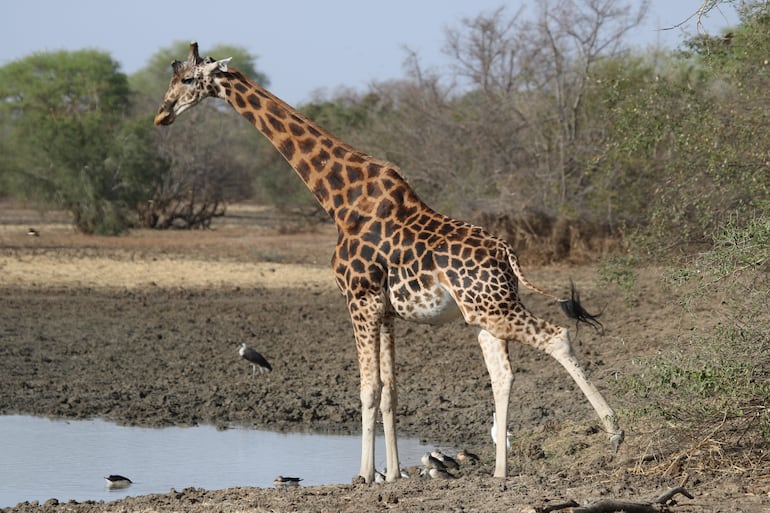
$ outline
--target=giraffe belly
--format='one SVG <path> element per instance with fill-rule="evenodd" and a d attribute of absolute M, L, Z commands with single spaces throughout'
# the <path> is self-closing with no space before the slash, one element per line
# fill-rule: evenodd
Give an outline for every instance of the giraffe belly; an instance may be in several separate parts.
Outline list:
<path fill-rule="evenodd" d="M 450 294 L 441 285 L 409 294 L 399 289 L 389 291 L 389 298 L 392 309 L 400 318 L 411 321 L 430 324 L 442 324 L 460 317 L 461 313 L 456 303 Z"/>

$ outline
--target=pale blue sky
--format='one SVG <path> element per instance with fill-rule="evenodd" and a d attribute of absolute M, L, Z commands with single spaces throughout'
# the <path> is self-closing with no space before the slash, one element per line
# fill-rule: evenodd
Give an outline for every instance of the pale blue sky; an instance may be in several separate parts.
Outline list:
<path fill-rule="evenodd" d="M 417 51 L 423 66 L 440 70 L 448 62 L 441 52 L 445 27 L 457 27 L 462 17 L 472 17 L 505 4 L 510 15 L 525 4 L 531 12 L 534 0 L 390 0 L 386 1 L 350 0 L 213 1 L 185 0 L 170 2 L 162 0 L 135 0 L 120 2 L 104 0 L 26 0 L 4 3 L 0 13 L 0 66 L 38 51 L 95 48 L 109 52 L 127 74 L 139 70 L 157 50 L 176 41 L 199 40 L 202 52 L 219 43 L 243 46 L 258 57 L 257 67 L 270 78 L 272 91 L 293 105 L 311 100 L 315 91 L 333 92 L 339 86 L 363 91 L 370 82 L 403 77 L 404 46 Z M 658 42 L 673 49 L 682 39 L 682 30 L 655 30 L 681 23 L 698 8 L 702 0 L 653 0 L 646 23 L 630 34 L 629 43 L 642 46 Z M 713 12 L 706 21 L 706 30 L 714 33 L 736 21 L 733 8 L 725 8 L 725 13 Z M 697 30 L 692 19 L 683 28 L 691 34 Z"/>

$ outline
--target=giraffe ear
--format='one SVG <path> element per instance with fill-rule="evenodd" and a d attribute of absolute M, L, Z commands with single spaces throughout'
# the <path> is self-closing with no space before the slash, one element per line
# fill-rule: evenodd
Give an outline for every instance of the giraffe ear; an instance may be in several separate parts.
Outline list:
<path fill-rule="evenodd" d="M 232 60 L 232 56 L 228 58 L 222 59 L 216 62 L 218 69 L 222 72 L 226 72 L 228 69 L 228 63 Z"/>
<path fill-rule="evenodd" d="M 219 72 L 226 72 L 228 69 L 228 62 L 232 59 L 230 58 L 220 60 L 216 61 L 212 60 L 204 63 L 203 67 L 204 73 L 208 75 Z"/>

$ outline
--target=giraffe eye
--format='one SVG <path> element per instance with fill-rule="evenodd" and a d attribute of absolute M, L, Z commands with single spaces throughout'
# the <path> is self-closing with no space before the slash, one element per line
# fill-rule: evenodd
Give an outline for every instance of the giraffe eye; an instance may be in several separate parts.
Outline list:
<path fill-rule="evenodd" d="M 183 84 L 188 85 L 193 83 L 194 79 L 193 77 L 184 77 L 181 81 Z"/>

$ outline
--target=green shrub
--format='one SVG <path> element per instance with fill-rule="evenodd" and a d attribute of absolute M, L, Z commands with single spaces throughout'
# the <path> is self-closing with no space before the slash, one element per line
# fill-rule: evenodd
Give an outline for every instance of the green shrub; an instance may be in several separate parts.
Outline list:
<path fill-rule="evenodd" d="M 725 446 L 739 447 L 743 442 L 761 440 L 770 444 L 770 308 L 770 209 L 763 209 L 749 220 L 731 219 L 718 231 L 711 250 L 694 257 L 689 264 L 670 273 L 666 279 L 672 293 L 678 292 L 687 315 L 700 316 L 699 324 L 705 327 L 705 334 L 685 334 L 677 344 L 677 348 L 641 362 L 641 371 L 624 379 L 620 385 L 631 396 L 631 412 L 639 417 L 656 416 L 675 422 L 674 427 L 694 436 L 708 431 L 710 437 L 719 431 Z"/>

